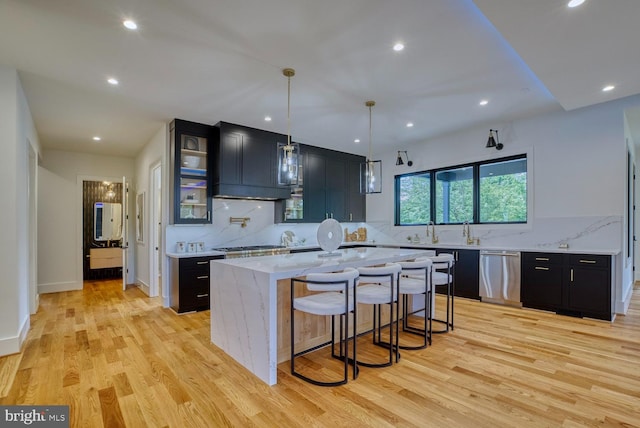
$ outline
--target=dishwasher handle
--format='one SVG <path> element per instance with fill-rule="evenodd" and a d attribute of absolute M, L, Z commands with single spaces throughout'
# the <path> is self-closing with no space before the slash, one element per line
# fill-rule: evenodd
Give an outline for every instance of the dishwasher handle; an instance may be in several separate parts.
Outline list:
<path fill-rule="evenodd" d="M 494 251 L 484 250 L 480 252 L 481 257 L 482 256 L 498 256 L 515 257 L 519 257 L 521 253 L 517 252 L 512 252 Z"/>

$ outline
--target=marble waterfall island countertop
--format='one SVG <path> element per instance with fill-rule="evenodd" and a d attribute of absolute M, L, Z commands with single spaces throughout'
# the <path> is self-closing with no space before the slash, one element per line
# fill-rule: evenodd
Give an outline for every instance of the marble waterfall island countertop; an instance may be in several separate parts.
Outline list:
<path fill-rule="evenodd" d="M 278 307 L 278 281 L 305 275 L 309 273 L 338 271 L 348 267 L 359 267 L 414 259 L 421 256 L 432 255 L 432 250 L 364 247 L 338 250 L 341 254 L 330 257 L 318 257 L 325 252 L 319 251 L 247 258 L 216 260 L 210 261 L 211 341 L 217 346 L 266 383 L 273 386 L 277 381 L 278 347 Z M 290 281 L 280 281 L 280 287 L 288 286 Z M 286 342 L 289 338 L 280 338 Z"/>

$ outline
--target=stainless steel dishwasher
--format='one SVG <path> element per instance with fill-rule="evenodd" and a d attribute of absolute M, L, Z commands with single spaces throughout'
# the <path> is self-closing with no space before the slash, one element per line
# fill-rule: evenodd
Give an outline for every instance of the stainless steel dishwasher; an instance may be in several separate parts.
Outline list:
<path fill-rule="evenodd" d="M 493 303 L 505 304 L 515 306 L 521 306 L 520 295 L 521 269 L 521 257 L 520 252 L 509 251 L 483 250 L 480 253 L 480 293 L 481 300 Z"/>

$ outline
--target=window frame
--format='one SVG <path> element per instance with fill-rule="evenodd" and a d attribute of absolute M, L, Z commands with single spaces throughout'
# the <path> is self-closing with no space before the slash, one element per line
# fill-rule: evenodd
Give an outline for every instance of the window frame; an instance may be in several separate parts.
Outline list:
<path fill-rule="evenodd" d="M 484 224 L 497 225 L 520 224 L 527 224 L 530 214 L 529 199 L 530 183 L 529 160 L 527 152 L 517 155 L 449 166 L 397 175 L 394 178 L 394 226 L 423 226 L 424 223 L 400 224 L 400 182 L 402 178 L 417 175 L 430 174 L 430 192 L 431 196 L 429 200 L 430 208 L 430 221 L 437 225 L 459 225 L 464 223 L 445 222 L 436 223 L 436 196 L 437 174 L 444 171 L 472 167 L 472 208 L 473 218 L 470 224 Z M 494 222 L 480 222 L 480 167 L 503 162 L 511 161 L 512 160 L 524 160 L 527 166 L 526 175 L 527 173 L 526 192 L 526 219 L 522 221 Z"/>

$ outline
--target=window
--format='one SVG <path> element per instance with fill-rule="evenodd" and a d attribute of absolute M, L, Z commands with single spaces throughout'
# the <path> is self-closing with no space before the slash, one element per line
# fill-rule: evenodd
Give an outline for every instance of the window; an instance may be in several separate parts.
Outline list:
<path fill-rule="evenodd" d="M 523 223 L 527 221 L 527 159 L 525 154 L 506 158 L 396 176 L 395 213 L 395 225 L 423 225 L 432 221 L 438 224 L 458 224 L 468 221 L 472 223 Z"/>
<path fill-rule="evenodd" d="M 435 222 L 438 224 L 472 222 L 473 218 L 473 166 L 443 170 L 436 172 L 436 217 Z"/>
<path fill-rule="evenodd" d="M 401 176 L 396 182 L 397 189 L 396 193 L 398 201 L 396 205 L 399 209 L 400 224 L 407 225 L 423 225 L 428 223 L 431 219 L 430 201 L 431 189 L 430 179 L 431 173 L 421 173 L 419 174 Z"/>
<path fill-rule="evenodd" d="M 526 222 L 527 218 L 527 170 L 526 159 L 514 159 L 505 161 L 479 165 L 480 177 L 479 186 L 480 204 L 479 211 L 481 223 L 520 222 Z"/>

